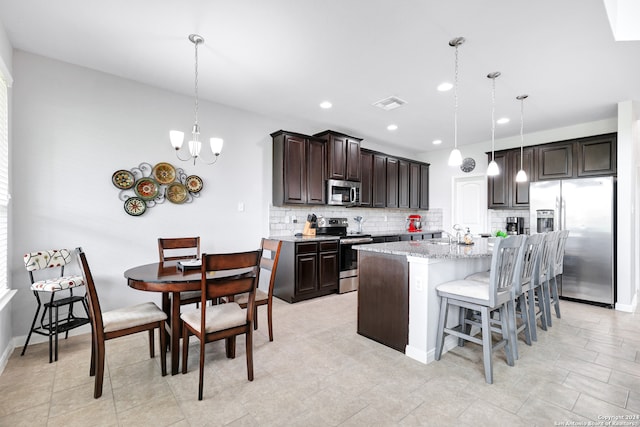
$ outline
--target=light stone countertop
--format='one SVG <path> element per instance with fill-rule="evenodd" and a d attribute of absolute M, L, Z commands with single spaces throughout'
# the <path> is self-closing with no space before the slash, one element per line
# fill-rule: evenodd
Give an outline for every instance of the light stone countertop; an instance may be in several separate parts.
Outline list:
<path fill-rule="evenodd" d="M 493 239 L 481 238 L 476 238 L 473 245 L 448 244 L 448 239 L 435 239 L 412 241 L 406 241 L 360 245 L 353 245 L 353 249 L 392 255 L 409 256 L 434 259 L 461 259 L 491 257 L 493 252 Z"/>

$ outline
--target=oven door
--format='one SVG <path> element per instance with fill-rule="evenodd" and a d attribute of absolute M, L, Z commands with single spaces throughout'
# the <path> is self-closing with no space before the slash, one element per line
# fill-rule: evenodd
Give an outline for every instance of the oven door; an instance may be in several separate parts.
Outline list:
<path fill-rule="evenodd" d="M 372 243 L 373 239 L 370 237 L 358 237 L 356 238 L 343 238 L 340 242 L 340 272 L 339 293 L 343 293 L 351 291 L 357 290 L 359 284 L 358 277 L 358 251 L 352 248 L 357 245 Z"/>

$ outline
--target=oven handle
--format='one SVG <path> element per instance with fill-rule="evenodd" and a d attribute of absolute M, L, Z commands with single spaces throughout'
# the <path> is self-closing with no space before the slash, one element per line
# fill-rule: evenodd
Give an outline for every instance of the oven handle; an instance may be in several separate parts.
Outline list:
<path fill-rule="evenodd" d="M 369 243 L 373 242 L 373 238 L 355 238 L 353 239 L 341 239 L 340 242 L 341 245 L 352 244 L 356 244 Z"/>

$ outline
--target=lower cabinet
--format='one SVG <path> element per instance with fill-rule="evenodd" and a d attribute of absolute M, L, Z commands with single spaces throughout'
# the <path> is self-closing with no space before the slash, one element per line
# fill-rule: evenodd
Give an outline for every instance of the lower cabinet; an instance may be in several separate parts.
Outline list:
<path fill-rule="evenodd" d="M 274 296 L 291 303 L 337 292 L 339 283 L 339 240 L 298 242 L 283 241 L 274 286 Z"/>

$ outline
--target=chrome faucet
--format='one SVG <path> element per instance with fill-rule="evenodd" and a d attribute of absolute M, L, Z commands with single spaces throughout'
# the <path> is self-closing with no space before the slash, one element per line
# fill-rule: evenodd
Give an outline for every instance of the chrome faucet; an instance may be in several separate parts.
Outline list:
<path fill-rule="evenodd" d="M 444 230 L 442 230 L 442 234 L 443 233 L 447 235 L 449 240 L 449 244 L 451 245 L 453 241 L 456 237 L 452 234 Z"/>
<path fill-rule="evenodd" d="M 459 243 L 460 243 L 462 238 L 462 234 L 461 232 L 463 229 L 462 225 L 456 224 L 452 227 L 456 232 L 456 242 Z"/>

